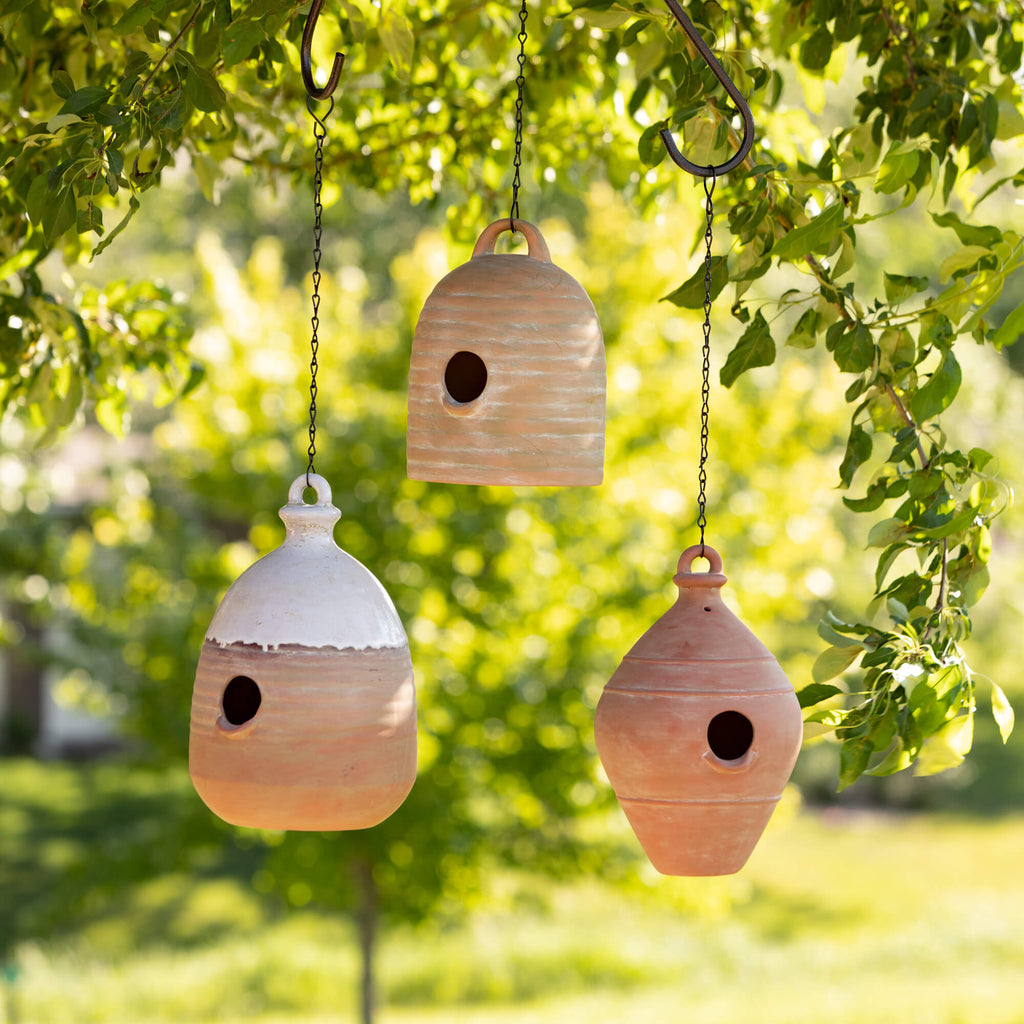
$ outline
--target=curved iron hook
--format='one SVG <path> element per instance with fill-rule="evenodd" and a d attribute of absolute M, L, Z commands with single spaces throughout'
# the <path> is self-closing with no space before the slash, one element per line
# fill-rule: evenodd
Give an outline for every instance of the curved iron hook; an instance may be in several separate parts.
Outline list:
<path fill-rule="evenodd" d="M 734 102 L 743 122 L 743 137 L 738 152 L 726 162 L 717 166 L 702 166 L 694 164 L 685 158 L 677 147 L 670 129 L 666 127 L 659 133 L 671 158 L 677 165 L 695 175 L 707 178 L 724 174 L 736 168 L 748 155 L 754 140 L 754 121 L 748 104 L 722 67 L 680 5 L 677 0 L 665 0 L 668 8 L 680 26 L 693 43 L 717 79 Z"/>
<path fill-rule="evenodd" d="M 307 18 L 302 38 L 300 53 L 301 72 L 304 84 L 310 97 L 315 100 L 325 100 L 331 97 L 339 82 L 345 59 L 344 54 L 336 51 L 333 64 L 327 84 L 322 88 L 317 88 L 313 75 L 311 53 L 311 48 L 314 31 L 324 0 L 313 0 Z"/>

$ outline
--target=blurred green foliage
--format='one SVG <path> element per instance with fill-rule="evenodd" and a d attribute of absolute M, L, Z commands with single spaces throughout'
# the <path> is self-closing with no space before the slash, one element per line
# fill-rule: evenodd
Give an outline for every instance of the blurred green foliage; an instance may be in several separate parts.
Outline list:
<path fill-rule="evenodd" d="M 415 1024 L 585 1020 L 606 1024 L 675 1019 L 679 1014 L 723 1024 L 735 1020 L 738 988 L 768 1024 L 811 1024 L 826 1015 L 837 1024 L 914 1021 L 1017 1021 L 1024 898 L 1018 862 L 1024 827 L 1019 816 L 993 820 L 852 813 L 798 816 L 787 800 L 742 875 L 707 879 L 661 878 L 651 871 L 631 887 L 611 887 L 585 877 L 553 883 L 533 873 L 496 871 L 489 880 L 487 905 L 462 922 L 434 922 L 391 929 L 382 941 L 380 983 L 388 1009 L 382 1018 Z M 8 759 L 0 763 L 0 790 L 18 797 L 0 808 L 0 934 L 8 934 L 19 914 L 32 913 L 37 930 L 8 954 L 0 982 L 0 1020 L 46 1024 L 213 1024 L 333 1024 L 354 1018 L 358 954 L 351 924 L 311 907 L 282 913 L 281 901 L 254 892 L 246 880 L 253 861 L 235 847 L 207 849 L 176 865 L 174 849 L 162 850 L 163 873 L 145 879 L 133 864 L 155 854 L 147 840 L 191 814 L 184 766 L 155 775 L 117 765 L 48 765 Z M 76 876 L 84 891 L 106 857 L 118 862 L 124 878 L 74 901 L 75 917 L 49 929 L 39 912 L 45 899 L 60 921 L 61 872 Z M 949 864 L 984 864 L 984 871 L 950 871 Z M 35 892 L 35 908 L 27 909 L 24 890 Z M 808 963 L 822 981 L 808 984 Z M 16 879 L 3 869 L 18 863 Z"/>
<path fill-rule="evenodd" d="M 513 20 L 506 4 L 341 5 L 338 28 L 349 56 L 328 138 L 318 464 L 345 515 L 336 537 L 386 584 L 409 631 L 421 702 L 419 779 L 404 808 L 373 832 L 342 835 L 230 834 L 259 855 L 252 883 L 292 904 L 350 905 L 355 896 L 349 865 L 370 863 L 387 912 L 412 919 L 471 906 L 493 864 L 616 877 L 631 871 L 634 846 L 600 826 L 613 806 L 592 746 L 591 720 L 598 693 L 622 655 L 672 598 L 671 571 L 695 517 L 699 324 L 687 241 L 703 238 L 703 192 L 679 183 L 653 140 L 665 122 L 680 130 L 691 159 L 720 159 L 734 141 L 727 112 L 662 12 L 602 1 L 532 14 L 524 214 L 541 225 L 555 260 L 584 284 L 600 313 L 609 353 L 608 475 L 602 488 L 560 491 L 430 486 L 404 478 L 405 383 L 413 325 L 427 295 L 489 220 L 506 212 Z M 761 128 L 749 167 L 716 186 L 719 299 L 715 314 L 715 365 L 730 390 L 713 395 L 709 523 L 733 580 L 726 593 L 797 681 L 816 731 L 842 740 L 841 781 L 920 763 L 935 771 L 962 760 L 974 719 L 977 676 L 963 653 L 971 608 L 988 583 L 989 523 L 1009 499 L 994 470 L 1018 469 L 1020 457 L 980 407 L 1019 400 L 997 351 L 1012 341 L 1020 315 L 1006 286 L 1021 261 L 1021 239 L 998 214 L 1019 195 L 1019 85 L 1010 74 L 1021 30 L 1002 5 L 736 4 L 729 6 L 738 43 L 725 57 Z M 28 632 L 48 630 L 45 653 L 63 673 L 61 693 L 118 718 L 149 759 L 180 762 L 187 747 L 189 684 L 205 628 L 225 587 L 282 536 L 275 513 L 303 460 L 311 209 L 288 186 L 311 176 L 310 135 L 296 72 L 297 10 L 252 3 L 22 4 L 0 6 L 5 61 L 0 76 L 11 128 L 2 145 L 0 320 L 4 413 L 0 428 L 0 556 L 7 567 L 2 642 L 19 653 Z M 103 210 L 127 214 L 146 211 L 104 252 Z M 708 33 L 723 33 L 722 9 L 695 3 L 693 16 Z M 883 549 L 877 579 L 853 550 L 865 541 Z M 206 844 L 209 826 L 193 818 L 174 842 Z M 325 11 L 315 63 L 326 64 L 335 40 Z M 866 80 L 862 95 L 832 87 L 854 71 Z M 995 715 L 1007 733 L 1011 715 L 993 687 Z M 865 489 L 838 509 L 834 485 Z M 815 662 L 814 622 L 831 647 Z M 63 425 L 88 424 L 50 450 Z M 359 187 L 400 195 L 387 205 Z"/>
<path fill-rule="evenodd" d="M 732 313 L 745 327 L 719 374 L 723 385 L 775 360 L 778 341 L 809 350 L 822 338 L 838 369 L 850 376 L 845 397 L 853 409 L 839 477 L 847 489 L 874 469 L 863 496 L 846 499 L 850 509 L 876 517 L 868 542 L 879 549 L 874 602 L 884 616 L 824 617 L 820 634 L 829 643 L 801 697 L 813 723 L 833 731 L 842 744 L 841 787 L 867 772 L 939 771 L 961 762 L 973 738 L 977 682 L 960 646 L 971 630 L 970 610 L 989 583 L 990 523 L 1011 502 L 987 449 L 951 444 L 937 420 L 957 398 L 963 374 L 955 343 L 969 339 L 1003 349 L 1021 334 L 1021 306 L 1005 307 L 1006 286 L 1024 263 L 1020 233 L 976 218 L 980 203 L 1024 186 L 1024 176 L 999 161 L 1019 153 L 1021 28 L 1009 4 L 911 4 L 891 12 L 885 3 L 822 0 L 812 4 L 734 3 L 729 9 L 737 47 L 725 55 L 728 69 L 755 109 L 761 134 L 744 172 L 719 185 L 716 202 L 727 207 L 731 244 L 716 270 L 733 285 Z M 295 76 L 298 5 L 167 0 L 85 6 L 8 0 L 0 11 L 6 62 L 0 84 L 13 114 L 0 157 L 7 186 L 0 212 L 0 321 L 4 412 L 32 425 L 36 441 L 49 441 L 90 398 L 100 423 L 121 432 L 142 370 L 157 371 L 164 401 L 195 388 L 203 372 L 186 354 L 187 326 L 171 295 L 107 283 L 105 291 L 58 296 L 38 272 L 46 254 L 61 249 L 67 262 L 103 252 L 178 158 L 187 158 L 205 195 L 212 200 L 230 161 L 262 174 L 299 173 L 309 162 Z M 498 204 L 509 174 L 506 88 L 513 73 L 507 10 L 498 4 L 373 5 L 365 1 L 342 4 L 336 26 L 353 51 L 336 104 L 329 173 L 385 194 L 402 187 L 413 201 L 435 201 L 446 188 L 463 193 L 448 215 L 454 239 L 465 241 Z M 583 0 L 568 11 L 535 13 L 528 76 L 528 160 L 538 181 L 570 194 L 604 178 L 650 216 L 667 181 L 658 131 L 680 128 L 692 161 L 717 162 L 737 141 L 707 67 L 687 53 L 668 14 L 615 0 Z M 957 244 L 923 273 L 898 263 L 884 273 L 883 287 L 859 270 L 857 245 L 877 225 L 896 232 L 908 207 L 954 233 Z M 849 66 L 862 72 L 863 89 L 832 123 L 811 116 L 825 108 L 826 82 L 842 80 Z M 718 5 L 694 4 L 693 16 L 705 32 L 720 33 L 728 24 Z M 700 305 L 691 270 L 668 293 L 682 308 Z M 1005 694 L 993 683 L 992 707 L 1005 740 L 1014 718 Z M 125 217 L 109 232 L 102 213 L 120 203 Z M 854 664 L 860 671 L 851 687 L 830 682 Z M 326 26 L 317 37 L 317 59 L 331 54 Z M 642 173 L 630 150 L 636 132 Z M 806 110 L 787 95 L 796 85 Z"/>

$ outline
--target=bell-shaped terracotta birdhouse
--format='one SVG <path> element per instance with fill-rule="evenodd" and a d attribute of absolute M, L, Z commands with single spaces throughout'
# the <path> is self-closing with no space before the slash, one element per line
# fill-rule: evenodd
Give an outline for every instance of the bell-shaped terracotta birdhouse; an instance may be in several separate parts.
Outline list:
<path fill-rule="evenodd" d="M 636 642 L 606 686 L 596 711 L 595 738 L 602 763 L 627 818 L 654 867 L 663 874 L 694 876 L 729 874 L 741 869 L 763 832 L 793 768 L 802 738 L 802 718 L 795 692 L 773 656 L 723 603 L 720 589 L 726 582 L 719 555 L 711 548 L 698 545 L 683 551 L 674 581 L 680 590 L 676 603 Z M 710 564 L 710 573 L 691 572 L 692 561 L 703 554 Z"/>
<path fill-rule="evenodd" d="M 490 224 L 479 237 L 471 259 L 440 281 L 427 300 L 415 330 L 410 369 L 407 461 L 409 478 L 440 482 L 505 485 L 597 485 L 603 477 L 606 370 L 602 331 L 592 303 L 576 279 L 552 263 L 546 243 L 536 226 L 516 219 L 515 226 L 528 240 L 528 254 L 494 254 L 495 239 L 512 225 L 507 219 Z"/>
<path fill-rule="evenodd" d="M 284 543 L 251 566 L 228 590 L 209 627 L 198 664 L 191 713 L 189 767 L 197 792 L 212 811 L 231 824 L 270 829 L 343 830 L 368 828 L 382 821 L 400 806 L 414 783 L 416 766 L 415 692 L 408 642 L 392 602 L 380 583 L 365 567 L 335 544 L 332 531 L 342 513 L 332 504 L 329 483 L 315 473 L 308 478 L 318 497 L 314 505 L 303 503 L 306 474 L 295 479 L 280 515 L 287 529 Z"/>

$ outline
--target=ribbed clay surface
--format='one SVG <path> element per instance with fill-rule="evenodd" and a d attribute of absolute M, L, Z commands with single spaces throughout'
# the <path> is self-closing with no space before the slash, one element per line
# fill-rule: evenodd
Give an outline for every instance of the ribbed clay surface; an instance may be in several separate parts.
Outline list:
<path fill-rule="evenodd" d="M 258 828 L 304 830 L 343 830 L 373 827 L 397 809 L 413 786 L 416 766 L 416 727 L 413 676 L 408 648 L 359 649 L 307 648 L 295 645 L 269 650 L 250 644 L 219 645 L 208 640 L 201 650 L 193 696 L 190 731 L 190 772 L 194 785 L 207 806 L 227 822 Z M 258 685 L 261 701 L 254 717 L 233 727 L 221 713 L 225 686 L 235 677 L 248 677 Z"/>
<path fill-rule="evenodd" d="M 603 339 L 595 308 L 581 286 L 570 275 L 546 260 L 523 255 L 486 253 L 475 257 L 446 276 L 435 288 L 425 304 L 415 332 L 409 378 L 408 475 L 414 479 L 475 484 L 598 485 L 603 477 L 606 372 Z M 486 386 L 478 399 L 462 404 L 453 401 L 444 385 L 447 363 L 458 351 L 479 355 L 487 369 Z"/>
<path fill-rule="evenodd" d="M 802 718 L 794 690 L 774 657 L 722 601 L 721 588 L 727 578 L 719 573 L 690 573 L 681 571 L 674 579 L 681 589 L 676 604 L 636 642 L 608 683 L 596 709 L 595 738 L 601 759 L 621 806 L 653 865 L 665 875 L 709 875 L 733 873 L 743 866 L 767 824 L 795 763 L 802 737 Z M 711 745 L 708 729 L 715 718 L 730 711 L 744 717 L 753 734 L 741 757 L 718 757 Z M 687 567 L 694 548 L 683 554 Z"/>

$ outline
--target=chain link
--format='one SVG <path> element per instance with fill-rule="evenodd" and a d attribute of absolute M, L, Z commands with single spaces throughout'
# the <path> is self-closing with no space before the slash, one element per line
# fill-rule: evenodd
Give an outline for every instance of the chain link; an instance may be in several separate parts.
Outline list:
<path fill-rule="evenodd" d="M 524 72 L 526 59 L 525 48 L 527 40 L 526 24 L 528 15 L 527 0 L 523 0 L 519 13 L 520 29 L 517 37 L 520 44 L 520 51 L 518 57 L 519 72 L 516 80 L 517 94 L 515 109 L 515 138 L 513 168 L 514 172 L 512 187 L 512 200 L 510 212 L 510 229 L 515 232 L 515 222 L 519 215 L 518 195 L 521 181 L 520 172 L 522 159 L 523 111 L 525 76 Z"/>
<path fill-rule="evenodd" d="M 710 351 L 712 292 L 712 246 L 713 236 L 712 227 L 714 210 L 712 200 L 716 179 L 713 166 L 710 175 L 702 179 L 706 200 L 705 208 L 706 218 L 705 240 L 706 246 L 704 283 L 705 287 L 703 337 L 702 394 L 699 474 L 698 521 L 702 556 L 705 542 L 706 514 L 706 464 L 708 456 L 710 378 Z"/>
<path fill-rule="evenodd" d="M 327 131 L 324 121 L 334 108 L 334 101 L 330 98 L 330 108 L 321 118 L 313 110 L 313 96 L 307 97 L 307 108 L 313 120 L 313 133 L 315 141 L 313 192 L 313 204 L 314 210 L 311 339 L 309 429 L 308 463 L 306 473 L 306 484 L 310 487 L 310 476 L 315 472 L 314 461 L 316 450 L 317 378 L 319 341 L 318 337 L 320 296 L 319 296 L 322 226 L 322 171 L 324 143 Z"/>

